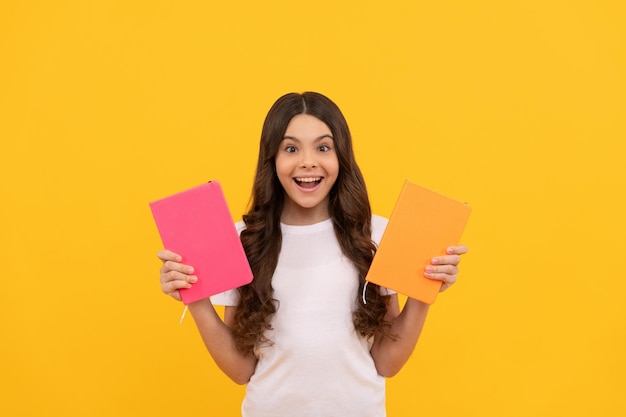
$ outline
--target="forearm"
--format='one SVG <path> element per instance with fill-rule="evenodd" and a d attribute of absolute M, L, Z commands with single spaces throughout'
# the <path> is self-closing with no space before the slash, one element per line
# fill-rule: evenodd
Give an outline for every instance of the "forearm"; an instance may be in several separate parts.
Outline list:
<path fill-rule="evenodd" d="M 377 337 L 372 347 L 371 352 L 373 358 L 377 369 L 380 375 L 387 377 L 391 377 L 398 373 L 402 367 L 410 357 L 416 345 L 423 328 L 427 315 L 429 309 L 429 305 L 409 297 L 402 311 L 392 322 L 390 334 L 398 336 L 396 340 L 389 337 L 381 335 Z"/>
<path fill-rule="evenodd" d="M 189 310 L 193 317 L 205 345 L 207 349 L 218 366 L 225 374 L 235 382 L 239 384 L 243 384 L 247 383 L 254 372 L 257 360 L 253 354 L 244 355 L 238 351 L 231 329 L 224 323 L 215 310 L 209 299 L 206 299 L 189 305 Z"/>

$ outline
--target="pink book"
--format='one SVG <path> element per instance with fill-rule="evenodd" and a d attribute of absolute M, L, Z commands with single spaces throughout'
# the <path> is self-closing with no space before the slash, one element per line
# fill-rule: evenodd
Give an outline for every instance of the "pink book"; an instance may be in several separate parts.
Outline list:
<path fill-rule="evenodd" d="M 193 266 L 198 280 L 190 289 L 180 289 L 181 297 L 185 305 L 240 286 L 250 283 L 253 277 L 246 255 L 240 240 L 219 182 L 211 181 L 201 185 L 150 203 L 150 207 L 162 241 L 165 248 L 182 256 L 182 263 Z"/>

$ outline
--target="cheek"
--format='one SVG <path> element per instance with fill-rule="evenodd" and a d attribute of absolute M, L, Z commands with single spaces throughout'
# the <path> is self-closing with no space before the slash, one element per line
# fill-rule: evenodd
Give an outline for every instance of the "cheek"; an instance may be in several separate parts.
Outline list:
<path fill-rule="evenodd" d="M 277 157 L 275 160 L 275 168 L 276 174 L 280 177 L 284 175 L 288 172 L 288 167 L 286 162 L 283 158 Z"/>
<path fill-rule="evenodd" d="M 339 162 L 336 156 L 330 161 L 329 160 L 328 169 L 327 167 L 328 172 L 333 178 L 337 178 L 339 171 Z"/>
<path fill-rule="evenodd" d="M 283 160 L 277 158 L 275 168 L 276 175 L 279 181 L 283 188 L 287 187 L 292 180 L 292 173 L 293 171 L 291 166 Z"/>

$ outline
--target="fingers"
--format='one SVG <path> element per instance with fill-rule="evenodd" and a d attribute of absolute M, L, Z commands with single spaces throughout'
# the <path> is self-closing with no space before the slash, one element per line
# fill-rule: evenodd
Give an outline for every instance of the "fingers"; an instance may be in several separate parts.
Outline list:
<path fill-rule="evenodd" d="M 424 275 L 428 278 L 435 280 L 441 281 L 442 283 L 440 290 L 440 293 L 444 291 L 455 283 L 456 283 L 458 271 L 458 267 L 451 265 L 447 265 L 443 267 L 426 267 L 426 271 Z"/>
<path fill-rule="evenodd" d="M 183 258 L 179 255 L 175 253 L 168 250 L 161 250 L 157 252 L 157 257 L 163 261 L 163 262 L 168 261 L 181 262 Z"/>
<path fill-rule="evenodd" d="M 428 278 L 441 281 L 442 282 L 441 291 L 445 290 L 451 286 L 456 282 L 458 273 L 459 271 L 458 266 L 461 260 L 461 255 L 462 255 L 468 252 L 468 248 L 464 245 L 448 247 L 446 250 L 447 255 L 438 256 L 431 259 L 431 265 L 426 267 L 424 275 Z"/>
<path fill-rule="evenodd" d="M 461 262 L 461 255 L 466 254 L 468 250 L 467 246 L 463 245 L 459 245 L 457 246 L 452 246 L 446 249 L 447 255 L 439 256 L 432 258 L 431 263 L 434 265 L 447 265 L 445 264 L 457 265 Z"/>
<path fill-rule="evenodd" d="M 191 288 L 193 283 L 197 282 L 197 277 L 192 275 L 187 275 L 177 271 L 171 270 L 167 272 L 161 272 L 160 279 L 162 292 L 180 301 L 181 299 L 179 290 Z"/>
<path fill-rule="evenodd" d="M 446 282 L 452 283 L 456 281 L 456 276 L 458 273 L 458 268 L 454 265 L 444 265 L 442 266 L 429 266 L 425 268 L 425 276 L 432 279 L 440 280 Z"/>
<path fill-rule="evenodd" d="M 179 282 L 188 284 L 192 284 L 197 282 L 197 277 L 193 275 L 189 275 L 175 270 L 164 270 L 162 268 L 160 276 L 160 281 L 162 285 L 174 282 Z M 179 288 L 183 288 L 182 286 Z M 190 286 L 185 287 L 191 287 Z"/>
<path fill-rule="evenodd" d="M 182 297 L 180 296 L 180 292 L 177 290 L 171 293 L 167 293 L 167 295 L 169 295 L 178 301 L 182 301 Z"/>
<path fill-rule="evenodd" d="M 459 255 L 466 254 L 468 251 L 468 247 L 464 245 L 459 245 L 457 246 L 453 246 L 446 249 L 446 253 Z"/>
<path fill-rule="evenodd" d="M 163 264 L 160 270 L 160 278 L 161 288 L 164 293 L 171 296 L 181 302 L 180 292 L 178 290 L 191 287 L 193 283 L 197 282 L 197 277 L 193 275 L 194 269 L 193 267 L 180 263 L 182 257 L 176 253 L 166 250 L 160 250 L 157 255 L 163 262 Z"/>
<path fill-rule="evenodd" d="M 192 284 L 190 281 L 192 277 L 189 277 L 189 279 L 175 279 L 166 281 L 162 281 L 161 288 L 164 293 L 172 296 L 178 292 L 178 290 L 191 288 Z M 195 278 L 194 281 L 195 283 Z"/>
<path fill-rule="evenodd" d="M 441 256 L 435 257 L 431 259 L 431 264 L 436 265 L 458 265 L 461 261 L 460 255 L 445 255 Z"/>
<path fill-rule="evenodd" d="M 161 269 L 161 274 L 166 274 L 170 272 L 176 272 L 180 274 L 187 275 L 193 274 L 194 268 L 191 266 L 171 261 L 165 261 Z"/>

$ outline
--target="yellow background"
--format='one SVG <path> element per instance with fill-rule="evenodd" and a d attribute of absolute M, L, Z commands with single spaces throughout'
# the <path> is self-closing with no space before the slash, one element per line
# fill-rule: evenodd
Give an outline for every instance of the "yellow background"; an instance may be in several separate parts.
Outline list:
<path fill-rule="evenodd" d="M 160 293 L 156 255 L 160 243 L 147 202 L 211 179 L 221 180 L 235 220 L 246 209 L 263 118 L 273 101 L 285 92 L 313 90 L 327 94 L 340 105 L 350 124 L 375 211 L 388 216 L 405 177 L 471 203 L 475 209 L 463 240 L 470 247 L 457 286 L 438 297 L 414 356 L 398 376 L 388 382 L 389 416 L 622 416 L 626 414 L 626 325 L 624 257 L 626 98 L 626 9 L 624 1 L 361 1 L 344 2 L 60 1 L 4 1 L 0 6 L 0 230 L 1 277 L 0 416 L 237 416 L 243 389 L 229 382 L 212 363 L 190 319 L 178 326 L 182 306 Z"/>

